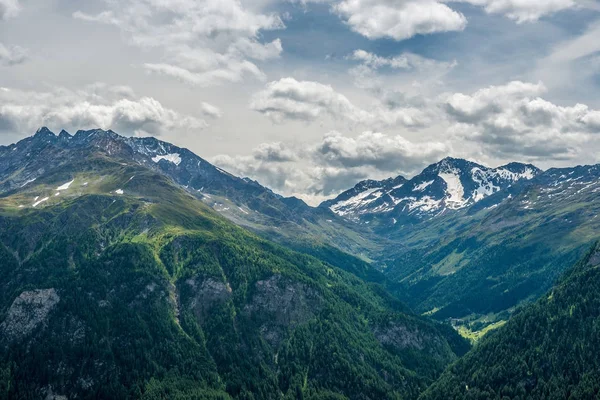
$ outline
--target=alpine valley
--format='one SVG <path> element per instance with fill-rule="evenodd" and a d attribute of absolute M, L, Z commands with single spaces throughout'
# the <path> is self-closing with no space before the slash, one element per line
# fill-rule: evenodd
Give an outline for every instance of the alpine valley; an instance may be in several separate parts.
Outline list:
<path fill-rule="evenodd" d="M 314 208 L 297 198 L 284 198 L 256 181 L 228 173 L 187 150 L 151 137 L 137 138 L 98 129 L 56 134 L 43 127 L 32 136 L 0 150 L 0 399 L 496 399 L 597 398 L 600 392 L 600 374 L 596 355 L 600 330 L 598 277 L 600 225 L 600 166 L 542 170 L 533 165 L 517 163 L 491 168 L 463 159 L 447 158 L 426 168 L 417 176 L 365 181 Z"/>

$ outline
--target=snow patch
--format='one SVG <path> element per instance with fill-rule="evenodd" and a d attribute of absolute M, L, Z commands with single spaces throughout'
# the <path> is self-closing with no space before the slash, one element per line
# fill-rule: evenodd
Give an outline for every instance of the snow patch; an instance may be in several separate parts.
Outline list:
<path fill-rule="evenodd" d="M 472 180 L 478 184 L 478 188 L 474 190 L 473 195 L 473 200 L 477 202 L 487 197 L 500 190 L 500 187 L 495 186 L 491 181 L 492 177 L 495 174 L 490 174 L 490 171 L 484 171 L 479 168 L 473 168 L 471 172 Z"/>
<path fill-rule="evenodd" d="M 426 189 L 428 187 L 434 183 L 434 180 L 432 180 L 427 182 L 421 183 L 422 184 L 416 186 L 413 190 L 414 191 L 422 191 Z"/>
<path fill-rule="evenodd" d="M 366 205 L 376 200 L 383 195 L 380 188 L 373 188 L 365 191 L 347 200 L 337 203 L 330 208 L 332 211 L 342 216 L 351 212 L 355 209 Z"/>
<path fill-rule="evenodd" d="M 535 177 L 535 171 L 530 168 L 526 168 L 524 172 L 520 173 L 515 173 L 505 169 L 500 168 L 500 169 L 495 170 L 498 176 L 502 178 L 507 180 L 511 180 L 515 182 L 522 179 L 530 180 Z"/>
<path fill-rule="evenodd" d="M 171 154 L 162 155 L 158 155 L 152 158 L 152 160 L 156 163 L 157 163 L 164 159 L 165 160 L 170 162 L 178 166 L 181 162 L 181 158 L 179 154 L 177 153 L 169 153 Z"/>
<path fill-rule="evenodd" d="M 33 205 L 34 208 L 38 206 L 40 204 L 50 199 L 48 198 L 50 197 L 46 197 L 40 200 L 35 202 Z M 37 199 L 39 197 L 36 197 L 36 201 Z"/>
<path fill-rule="evenodd" d="M 416 209 L 427 212 L 438 209 L 440 206 L 441 200 L 435 200 L 429 196 L 425 196 L 421 199 L 416 199 L 414 197 L 408 206 L 410 212 Z"/>
<path fill-rule="evenodd" d="M 464 188 L 462 185 L 459 177 L 455 171 L 451 171 L 444 173 L 440 173 L 439 176 L 446 182 L 447 188 L 447 192 L 446 201 L 449 208 L 456 209 L 461 207 L 465 204 L 464 195 Z"/>
<path fill-rule="evenodd" d="M 69 189 L 70 185 L 75 181 L 73 180 L 71 181 L 66 183 L 62 185 L 55 189 L 58 191 L 65 190 Z"/>
<path fill-rule="evenodd" d="M 21 188 L 24 187 L 30 183 L 34 182 L 37 179 L 35 178 L 28 180 L 23 184 L 20 186 Z"/>

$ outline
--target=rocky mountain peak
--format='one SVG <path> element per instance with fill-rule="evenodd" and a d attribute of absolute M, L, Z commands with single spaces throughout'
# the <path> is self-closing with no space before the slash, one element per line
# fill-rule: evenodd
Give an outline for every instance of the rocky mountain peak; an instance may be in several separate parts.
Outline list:
<path fill-rule="evenodd" d="M 35 134 L 34 137 L 55 137 L 56 135 L 48 128 L 44 126 L 38 129 Z"/>
<path fill-rule="evenodd" d="M 409 180 L 400 177 L 393 181 L 377 181 L 367 180 L 359 183 L 353 188 L 322 204 L 339 215 L 355 220 L 367 222 L 373 219 L 382 219 L 394 225 L 401 221 L 417 221 L 430 218 L 470 206 L 491 195 L 508 187 L 518 181 L 531 179 L 542 171 L 530 164 L 512 163 L 496 168 L 491 168 L 463 159 L 447 157 L 442 160 L 427 167 L 419 174 Z"/>

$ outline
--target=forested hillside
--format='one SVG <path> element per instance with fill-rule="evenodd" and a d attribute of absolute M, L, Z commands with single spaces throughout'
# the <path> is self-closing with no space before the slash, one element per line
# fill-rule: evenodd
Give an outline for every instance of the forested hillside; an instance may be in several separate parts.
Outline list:
<path fill-rule="evenodd" d="M 419 399 L 425 400 L 446 399 L 592 399 L 600 397 L 600 359 L 597 354 L 600 349 L 600 246 L 596 245 L 573 269 L 569 271 L 550 292 L 534 304 L 523 309 L 502 328 L 490 334 L 469 353 L 448 369 Z"/>
<path fill-rule="evenodd" d="M 395 399 L 416 397 L 452 362 L 466 351 L 469 345 L 450 328 L 416 316 L 372 279 L 370 285 L 355 275 L 316 258 L 282 248 L 233 225 L 160 174 L 124 159 L 114 159 L 98 150 L 84 160 L 59 166 L 0 199 L 0 347 L 0 398 L 36 399 L 57 396 L 84 399 L 99 398 L 190 399 L 223 398 L 256 399 L 303 398 Z M 347 267 L 360 275 L 368 266 L 357 264 Z"/>

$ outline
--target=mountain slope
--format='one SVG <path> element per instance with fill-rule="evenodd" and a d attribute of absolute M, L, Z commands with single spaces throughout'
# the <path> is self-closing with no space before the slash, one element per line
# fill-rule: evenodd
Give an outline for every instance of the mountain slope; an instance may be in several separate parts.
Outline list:
<path fill-rule="evenodd" d="M 311 257 L 266 241 L 232 224 L 160 173 L 131 157 L 130 148 L 108 138 L 105 146 L 83 145 L 64 147 L 50 143 L 37 151 L 36 158 L 45 161 L 35 170 L 33 159 L 2 184 L 11 186 L 0 197 L 0 354 L 0 397 L 29 398 L 64 396 L 71 398 L 261 398 L 414 398 L 469 346 L 449 328 L 415 316 L 377 284 L 367 284 L 354 275 Z M 32 171 L 36 171 L 35 181 L 14 184 Z M 64 162 L 50 163 L 58 153 Z"/>
<path fill-rule="evenodd" d="M 369 254 L 381 248 L 380 239 L 355 224 L 349 223 L 328 210 L 310 207 L 298 199 L 281 197 L 254 181 L 234 176 L 214 166 L 190 151 L 152 137 L 146 138 L 124 137 L 112 131 L 95 130 L 79 131 L 73 136 L 63 130 L 58 136 L 42 127 L 35 135 L 10 146 L 0 146 L 0 193 L 6 193 L 28 185 L 49 169 L 71 162 L 76 158 L 85 158 L 92 149 L 100 149 L 112 156 L 125 158 L 167 176 L 186 190 L 238 225 L 243 225 L 269 238 L 292 246 L 315 242 L 333 245 L 342 250 L 368 258 Z"/>
<path fill-rule="evenodd" d="M 380 261 L 388 278 L 402 284 L 407 292 L 406 301 L 419 312 L 430 312 L 437 319 L 461 318 L 480 326 L 480 322 L 491 323 L 499 319 L 506 319 L 507 315 L 492 316 L 488 314 L 503 314 L 522 302 L 534 300 L 545 293 L 559 276 L 581 257 L 600 233 L 600 201 L 600 168 L 596 166 L 583 166 L 574 168 L 552 169 L 530 180 L 519 182 L 504 190 L 496 193 L 468 208 L 419 224 L 415 228 L 391 232 L 391 241 L 402 241 L 406 247 L 388 252 Z"/>
<path fill-rule="evenodd" d="M 597 356 L 600 346 L 600 248 L 597 244 L 592 251 L 586 255 L 582 261 L 566 274 L 550 292 L 536 303 L 525 308 L 502 328 L 488 336 L 474 349 L 445 372 L 442 377 L 421 396 L 422 400 L 437 399 L 491 399 L 514 398 L 547 399 L 591 399 L 600 396 L 600 360 Z"/>
<path fill-rule="evenodd" d="M 380 181 L 365 181 L 358 184 L 355 188 L 343 193 L 335 199 L 323 203 L 321 207 L 330 209 L 340 215 L 353 220 L 374 222 L 382 228 L 392 229 L 402 229 L 404 225 L 409 225 L 470 206 L 497 192 L 507 188 L 518 181 L 531 179 L 542 171 L 532 165 L 513 163 L 494 169 L 461 159 L 448 158 L 430 166 L 408 181 L 402 177 Z"/>

